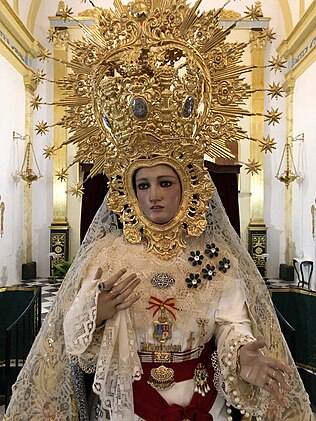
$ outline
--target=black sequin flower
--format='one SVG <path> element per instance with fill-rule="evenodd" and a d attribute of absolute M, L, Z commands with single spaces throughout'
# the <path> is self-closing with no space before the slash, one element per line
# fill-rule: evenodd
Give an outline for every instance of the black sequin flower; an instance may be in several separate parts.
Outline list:
<path fill-rule="evenodd" d="M 191 257 L 188 258 L 188 261 L 192 263 L 193 266 L 200 265 L 202 264 L 202 259 L 203 261 L 204 257 L 200 252 L 198 249 L 196 252 L 191 251 L 190 253 Z"/>
<path fill-rule="evenodd" d="M 214 244 L 216 243 L 212 243 L 210 244 L 206 244 L 205 254 L 209 255 L 210 258 L 217 257 L 218 257 L 219 248 Z"/>
<path fill-rule="evenodd" d="M 208 280 L 212 280 L 213 278 L 216 274 L 215 266 L 208 264 L 207 264 L 205 268 L 202 269 L 203 277 L 203 278 Z"/>
<path fill-rule="evenodd" d="M 219 270 L 222 271 L 224 273 L 228 272 L 227 271 L 230 267 L 230 260 L 225 258 L 224 258 L 220 261 L 219 262 L 220 265 Z"/>
<path fill-rule="evenodd" d="M 201 282 L 200 276 L 197 272 L 196 274 L 190 273 L 189 277 L 187 279 L 186 277 L 187 287 L 190 288 L 197 288 L 198 286 Z"/>

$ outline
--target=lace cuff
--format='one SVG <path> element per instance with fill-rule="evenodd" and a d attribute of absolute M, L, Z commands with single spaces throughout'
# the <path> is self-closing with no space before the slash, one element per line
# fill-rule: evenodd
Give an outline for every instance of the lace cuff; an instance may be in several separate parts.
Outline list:
<path fill-rule="evenodd" d="M 240 347 L 255 340 L 252 336 L 240 335 L 239 336 L 228 341 L 228 344 L 224 345 L 220 351 L 220 358 L 217 354 L 213 355 L 213 363 L 215 371 L 214 381 L 217 389 L 224 397 L 229 405 L 236 407 L 246 418 L 256 416 L 258 421 L 262 420 L 267 406 L 267 393 L 263 390 L 242 380 L 238 374 L 239 370 L 239 355 L 238 351 Z"/>
<path fill-rule="evenodd" d="M 83 285 L 64 319 L 64 324 L 65 344 L 67 353 L 70 357 L 71 361 L 78 363 L 85 372 L 94 372 L 102 340 L 103 333 L 103 329 L 96 329 L 96 311 L 99 292 L 97 288 L 97 281 L 91 281 Z"/>

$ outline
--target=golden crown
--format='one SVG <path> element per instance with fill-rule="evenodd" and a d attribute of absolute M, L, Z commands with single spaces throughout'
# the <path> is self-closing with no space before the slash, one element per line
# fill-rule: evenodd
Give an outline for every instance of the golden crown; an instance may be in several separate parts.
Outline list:
<path fill-rule="evenodd" d="M 72 50 L 72 59 L 67 65 L 70 70 L 69 76 L 58 82 L 64 94 L 64 98 L 56 104 L 65 107 L 65 116 L 59 124 L 70 131 L 69 138 L 65 144 L 73 143 L 78 146 L 74 162 L 93 162 L 92 176 L 103 171 L 109 178 L 109 205 L 113 211 L 118 213 L 124 223 L 124 233 L 130 242 L 146 241 L 148 247 L 165 259 L 177 253 L 178 247 L 185 247 L 185 235 L 200 235 L 205 227 L 205 210 L 213 189 L 203 165 L 204 153 L 213 158 L 233 156 L 227 146 L 227 142 L 236 142 L 249 137 L 239 124 L 239 119 L 252 113 L 242 106 L 251 93 L 250 87 L 242 77 L 251 67 L 240 64 L 246 44 L 225 42 L 227 36 L 236 23 L 225 29 L 221 27 L 219 21 L 223 9 L 199 13 L 200 0 L 190 7 L 185 0 L 167 0 L 135 1 L 124 6 L 120 0 L 114 0 L 114 11 L 94 7 L 95 24 L 91 27 L 78 20 L 86 36 L 80 41 L 68 42 Z M 142 165 L 147 167 L 149 163 L 167 163 L 181 175 L 183 198 L 175 221 L 163 228 L 156 226 L 146 219 L 139 208 L 131 181 L 133 172 Z M 257 3 L 248 9 L 245 18 L 257 19 L 263 14 Z M 71 9 L 63 5 L 60 12 L 62 19 L 73 19 Z M 37 124 L 37 132 L 43 134 L 49 129 L 45 122 Z M 282 59 L 278 58 L 272 61 L 271 68 L 283 67 Z M 273 112 L 266 115 L 269 122 L 277 122 L 278 116 Z M 44 151 L 49 157 L 57 148 L 49 147 Z M 271 141 L 260 140 L 271 151 Z M 274 34 L 270 31 L 264 35 L 272 40 Z M 280 87 L 275 85 L 272 91 L 280 94 Z M 49 55 L 43 50 L 40 58 L 45 59 Z M 59 175 L 62 180 L 67 170 L 61 170 Z M 37 96 L 34 101 L 35 106 L 41 101 Z M 54 29 L 49 36 L 54 39 Z"/>

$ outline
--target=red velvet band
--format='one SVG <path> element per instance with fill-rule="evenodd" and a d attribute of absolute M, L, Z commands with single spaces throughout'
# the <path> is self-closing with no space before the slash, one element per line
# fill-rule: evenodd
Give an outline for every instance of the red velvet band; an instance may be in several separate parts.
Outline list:
<path fill-rule="evenodd" d="M 190 379 L 193 379 L 194 371 L 198 363 L 202 364 L 206 367 L 208 375 L 208 383 L 210 387 L 210 391 L 203 397 L 195 392 L 190 403 L 186 408 L 175 404 L 169 406 L 168 404 L 158 392 L 147 383 L 151 369 L 160 365 L 156 363 L 142 363 L 143 373 L 141 380 L 133 382 L 134 408 L 136 414 L 146 421 L 182 421 L 186 419 L 193 421 L 212 421 L 213 419 L 209 412 L 212 407 L 217 395 L 213 382 L 214 373 L 211 361 L 211 347 L 207 343 L 201 355 L 198 359 L 177 363 L 163 364 L 173 369 L 175 374 L 175 381 L 178 382 Z"/>

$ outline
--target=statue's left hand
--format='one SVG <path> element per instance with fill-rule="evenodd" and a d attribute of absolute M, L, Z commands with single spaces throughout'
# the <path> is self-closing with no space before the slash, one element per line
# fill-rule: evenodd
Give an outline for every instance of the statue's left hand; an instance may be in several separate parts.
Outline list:
<path fill-rule="evenodd" d="M 239 359 L 240 369 L 239 376 L 245 381 L 259 387 L 263 388 L 269 392 L 282 407 L 286 406 L 282 392 L 284 390 L 290 390 L 291 388 L 286 379 L 291 373 L 291 369 L 287 365 L 277 358 L 266 356 L 262 350 L 266 345 L 264 341 L 255 341 L 242 346 L 239 350 Z"/>

